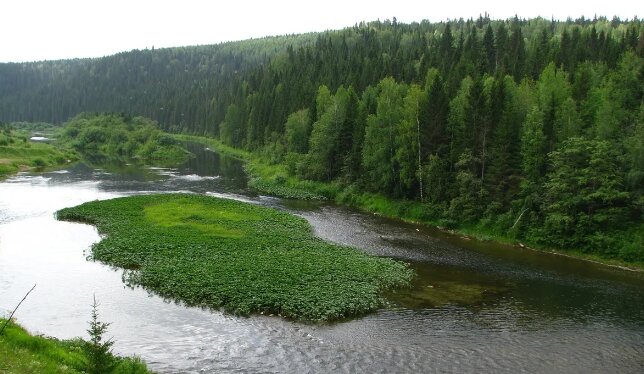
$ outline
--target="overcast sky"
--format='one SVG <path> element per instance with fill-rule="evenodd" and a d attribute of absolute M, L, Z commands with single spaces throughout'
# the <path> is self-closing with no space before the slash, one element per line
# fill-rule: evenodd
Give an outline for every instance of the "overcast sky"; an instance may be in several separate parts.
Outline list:
<path fill-rule="evenodd" d="M 136 49 L 219 43 L 225 41 L 343 28 L 362 21 L 393 19 L 407 23 L 427 19 L 431 21 L 475 17 L 487 11 L 494 19 L 505 19 L 517 15 L 524 18 L 540 16 L 559 19 L 601 16 L 612 17 L 617 16 L 623 19 L 643 18 L 644 8 L 639 1 L 592 0 L 580 1 L 552 0 L 481 0 L 477 1 L 439 0 L 410 1 L 404 0 L 379 1 L 325 0 L 311 1 L 284 0 L 262 1 L 230 0 L 225 1 L 185 0 L 172 1 L 160 0 L 0 0 L 0 62 L 17 62 L 82 57 L 98 57 Z"/>

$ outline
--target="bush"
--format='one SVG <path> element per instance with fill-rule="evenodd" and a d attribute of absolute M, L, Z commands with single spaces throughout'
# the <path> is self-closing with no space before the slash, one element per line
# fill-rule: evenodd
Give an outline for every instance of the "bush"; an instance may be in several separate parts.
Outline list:
<path fill-rule="evenodd" d="M 32 161 L 32 166 L 36 167 L 37 168 L 45 168 L 43 167 L 47 166 L 47 162 L 41 158 L 37 158 L 33 160 Z"/>

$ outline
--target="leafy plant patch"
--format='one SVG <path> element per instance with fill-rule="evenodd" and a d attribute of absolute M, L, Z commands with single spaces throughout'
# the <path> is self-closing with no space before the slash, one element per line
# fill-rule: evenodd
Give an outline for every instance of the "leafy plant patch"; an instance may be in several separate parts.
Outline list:
<path fill-rule="evenodd" d="M 374 257 L 354 249 L 325 242 L 313 236 L 310 225 L 303 219 L 277 210 L 231 200 L 191 194 L 161 194 L 128 197 L 91 202 L 57 211 L 57 219 L 93 223 L 106 238 L 93 246 L 93 257 L 102 262 L 131 270 L 128 282 L 145 287 L 164 297 L 181 300 L 188 304 L 220 308 L 231 313 L 245 315 L 253 313 L 274 314 L 293 319 L 306 320 L 335 320 L 370 312 L 384 305 L 383 292 L 408 285 L 413 273 L 405 264 L 390 259 Z"/>

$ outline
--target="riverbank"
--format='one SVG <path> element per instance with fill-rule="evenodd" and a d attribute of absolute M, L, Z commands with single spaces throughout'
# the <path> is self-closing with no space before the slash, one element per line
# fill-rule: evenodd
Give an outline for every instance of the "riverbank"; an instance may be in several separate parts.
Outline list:
<path fill-rule="evenodd" d="M 334 201 L 342 188 L 338 183 L 325 183 L 313 181 L 307 181 L 301 180 L 289 175 L 285 165 L 277 164 L 267 164 L 259 157 L 250 152 L 228 146 L 215 139 L 206 137 L 187 135 L 174 135 L 175 139 L 183 141 L 188 141 L 200 143 L 218 152 L 235 158 L 245 162 L 244 167 L 249 177 L 249 187 L 268 195 L 289 199 L 308 200 L 327 200 Z"/>
<path fill-rule="evenodd" d="M 383 306 L 386 302 L 382 296 L 384 292 L 408 286 L 413 274 L 405 264 L 386 258 L 375 257 L 353 248 L 332 244 L 315 237 L 307 221 L 284 212 L 243 202 L 194 194 L 162 194 L 136 196 L 91 202 L 57 211 L 57 219 L 93 224 L 105 238 L 92 248 L 93 259 L 129 270 L 126 281 L 133 285 L 139 285 L 164 297 L 182 301 L 189 305 L 220 309 L 238 315 L 261 314 L 276 315 L 289 319 L 311 321 L 332 321 L 365 314 Z"/>
<path fill-rule="evenodd" d="M 0 180 L 4 179 L 12 175 L 21 171 L 41 171 L 50 170 L 63 167 L 77 158 L 73 152 L 62 150 L 50 144 L 40 143 L 34 143 L 26 141 L 21 141 L 15 143 L 4 145 L 0 145 Z"/>
<path fill-rule="evenodd" d="M 175 167 L 184 163 L 193 155 L 180 145 L 170 135 L 159 130 L 154 122 L 141 116 L 132 118 L 114 114 L 80 114 L 61 127 L 44 124 L 17 123 L 15 128 L 11 125 L 3 125 L 0 132 L 0 180 L 22 171 L 45 171 L 63 167 L 82 158 L 84 162 L 99 166 L 110 163 L 126 164 L 131 163 L 162 167 Z M 45 126 L 54 138 L 53 143 L 29 140 L 29 134 Z"/>
<path fill-rule="evenodd" d="M 84 348 L 88 343 L 80 338 L 69 340 L 60 340 L 48 337 L 32 335 L 16 323 L 9 323 L 0 336 L 0 373 L 85 373 L 88 366 L 88 357 Z M 113 373 L 151 373 L 140 359 L 133 357 L 126 358 L 114 356 L 115 364 Z M 0 318 L 0 327 L 6 320 Z"/>
<path fill-rule="evenodd" d="M 493 241 L 519 247 L 525 247 L 537 251 L 569 257 L 632 271 L 644 271 L 644 263 L 624 261 L 576 251 L 551 248 L 527 241 L 520 241 L 502 233 L 494 232 L 486 228 L 474 225 L 449 228 L 443 227 L 443 222 L 427 219 L 426 207 L 413 201 L 391 199 L 377 194 L 358 191 L 350 187 L 341 186 L 338 182 L 327 183 L 311 181 L 304 181 L 289 175 L 285 165 L 267 163 L 261 157 L 250 152 L 228 146 L 215 139 L 205 137 L 185 135 L 175 135 L 175 138 L 185 141 L 192 141 L 201 143 L 219 152 L 245 161 L 245 168 L 250 177 L 249 186 L 260 192 L 270 195 L 284 198 L 310 200 L 315 199 L 334 201 L 339 204 L 349 206 L 367 212 L 412 223 L 432 226 L 456 236 L 483 241 Z M 639 233 L 631 233 L 633 237 Z"/>

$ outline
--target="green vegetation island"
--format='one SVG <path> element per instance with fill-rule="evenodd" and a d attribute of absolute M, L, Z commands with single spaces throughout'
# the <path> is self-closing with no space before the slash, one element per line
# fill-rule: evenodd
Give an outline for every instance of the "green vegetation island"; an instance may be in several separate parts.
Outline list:
<path fill-rule="evenodd" d="M 408 285 L 413 273 L 404 264 L 390 259 L 374 257 L 355 249 L 328 243 L 314 236 L 307 220 L 273 209 L 237 201 L 193 194 L 158 194 L 127 197 L 86 203 L 76 207 L 63 209 L 57 212 L 57 219 L 94 224 L 104 238 L 92 247 L 92 257 L 101 262 L 131 270 L 125 280 L 132 285 L 139 285 L 169 299 L 176 299 L 191 305 L 219 308 L 237 315 L 259 314 L 276 315 L 289 319 L 312 321 L 331 321 L 364 314 L 384 305 L 383 292 Z"/>

